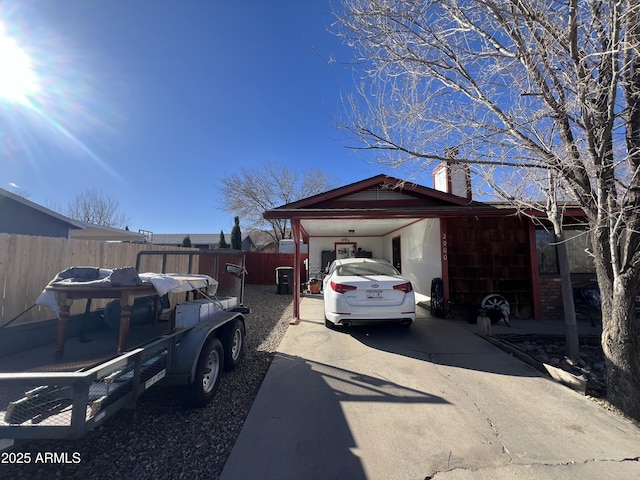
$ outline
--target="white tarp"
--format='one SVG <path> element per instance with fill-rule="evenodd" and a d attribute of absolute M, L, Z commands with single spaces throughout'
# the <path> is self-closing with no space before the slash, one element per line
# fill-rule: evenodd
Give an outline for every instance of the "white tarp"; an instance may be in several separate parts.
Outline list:
<path fill-rule="evenodd" d="M 198 289 L 203 290 L 206 295 L 210 296 L 214 296 L 217 290 L 218 282 L 210 276 L 203 274 L 161 274 L 148 272 L 139 274 L 142 281 L 152 283 L 159 295 L 161 296 L 167 293 L 178 293 L 190 291 Z"/>

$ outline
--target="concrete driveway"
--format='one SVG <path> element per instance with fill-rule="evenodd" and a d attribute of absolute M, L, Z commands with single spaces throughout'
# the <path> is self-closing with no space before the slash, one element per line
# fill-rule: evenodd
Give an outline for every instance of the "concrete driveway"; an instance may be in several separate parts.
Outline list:
<path fill-rule="evenodd" d="M 222 474 L 223 480 L 250 479 L 544 479 L 640 479 L 640 429 L 575 392 L 544 377 L 529 366 L 499 350 L 454 321 L 431 318 L 424 309 L 413 327 L 356 327 L 335 331 L 324 327 L 321 296 L 309 296 L 302 299 L 300 325 L 289 327 Z"/>

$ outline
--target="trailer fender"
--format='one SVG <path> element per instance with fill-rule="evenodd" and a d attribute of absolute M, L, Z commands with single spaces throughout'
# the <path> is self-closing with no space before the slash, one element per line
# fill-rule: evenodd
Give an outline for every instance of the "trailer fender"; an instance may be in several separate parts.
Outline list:
<path fill-rule="evenodd" d="M 244 323 L 244 318 L 241 313 L 229 311 L 217 313 L 211 320 L 198 323 L 187 331 L 176 346 L 171 357 L 167 374 L 167 383 L 178 384 L 187 384 L 192 382 L 194 378 L 199 358 L 203 347 L 210 337 L 220 337 L 220 335 L 226 325 L 228 325 L 236 319 L 240 319 Z"/>

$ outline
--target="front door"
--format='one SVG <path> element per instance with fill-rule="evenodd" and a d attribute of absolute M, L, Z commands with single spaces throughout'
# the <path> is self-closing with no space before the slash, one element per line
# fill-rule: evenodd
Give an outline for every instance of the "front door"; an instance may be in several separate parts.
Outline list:
<path fill-rule="evenodd" d="M 400 272 L 402 271 L 401 266 L 401 245 L 400 238 L 399 236 L 392 239 L 392 263 L 395 268 Z"/>

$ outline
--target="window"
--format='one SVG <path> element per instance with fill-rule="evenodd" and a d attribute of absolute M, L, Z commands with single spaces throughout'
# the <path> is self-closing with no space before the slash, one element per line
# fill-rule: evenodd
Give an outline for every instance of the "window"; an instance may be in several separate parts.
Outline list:
<path fill-rule="evenodd" d="M 564 234 L 566 241 L 570 272 L 573 273 L 593 273 L 595 270 L 593 260 L 586 250 L 590 248 L 590 242 L 588 234 L 586 230 L 579 228 L 565 228 Z M 544 274 L 558 273 L 558 264 L 556 248 L 553 238 L 553 234 L 543 229 L 536 229 L 536 247 L 538 258 L 538 265 L 539 273 Z"/>
<path fill-rule="evenodd" d="M 567 244 L 570 272 L 575 273 L 595 273 L 595 266 L 592 256 L 586 252 L 591 250 L 590 238 L 587 230 L 576 228 L 567 228 L 565 231 L 565 237 L 567 240 Z"/>
<path fill-rule="evenodd" d="M 558 273 L 558 268 L 557 253 L 554 245 L 551 245 L 553 238 L 552 234 L 543 229 L 536 229 L 536 246 L 538 261 L 538 267 L 539 273 Z"/>
<path fill-rule="evenodd" d="M 391 264 L 379 262 L 360 262 L 356 263 L 351 263 L 337 267 L 337 276 L 361 276 L 380 275 L 395 276 L 400 274 Z"/>

